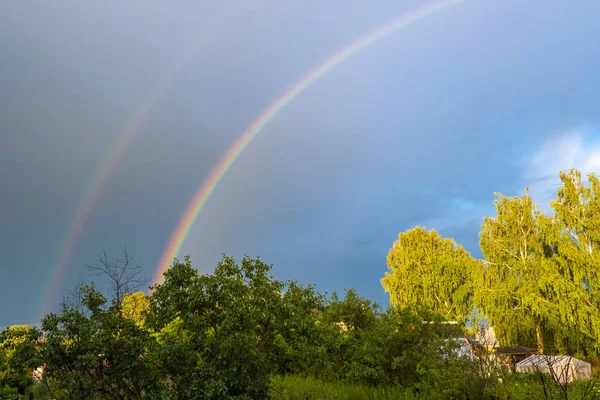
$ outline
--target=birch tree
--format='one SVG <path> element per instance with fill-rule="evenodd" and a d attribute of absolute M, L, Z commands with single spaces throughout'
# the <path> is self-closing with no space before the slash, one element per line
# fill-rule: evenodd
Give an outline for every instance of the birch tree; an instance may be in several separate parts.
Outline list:
<path fill-rule="evenodd" d="M 589 186 L 583 183 L 581 173 L 576 169 L 560 172 L 561 185 L 557 192 L 557 199 L 550 204 L 555 213 L 552 222 L 552 230 L 548 229 L 553 243 L 553 256 L 547 269 L 552 287 L 552 300 L 557 306 L 560 325 L 565 328 L 557 344 L 558 349 L 569 354 L 598 352 L 598 332 L 600 332 L 600 271 L 598 267 L 600 260 L 599 248 L 600 244 L 600 182 L 597 176 L 593 174 L 588 175 Z"/>
<path fill-rule="evenodd" d="M 540 353 L 544 352 L 544 329 L 556 306 L 547 299 L 544 286 L 538 284 L 543 276 L 543 260 L 547 256 L 543 238 L 543 229 L 548 219 L 539 211 L 527 191 L 520 197 L 506 197 L 498 193 L 495 203 L 498 214 L 494 217 L 485 217 L 480 236 L 480 244 L 485 260 L 485 267 L 481 269 L 477 275 L 476 292 L 476 303 L 489 319 L 501 341 L 507 344 L 536 344 Z"/>
<path fill-rule="evenodd" d="M 417 227 L 399 234 L 399 238 L 390 250 L 387 259 L 389 271 L 385 275 L 381 282 L 386 292 L 390 293 L 390 301 L 392 305 L 424 307 L 443 316 L 448 319 L 464 323 L 472 311 L 473 277 L 473 272 L 480 264 L 462 247 L 457 245 L 452 238 L 442 238 L 435 229 L 428 231 L 421 227 Z"/>

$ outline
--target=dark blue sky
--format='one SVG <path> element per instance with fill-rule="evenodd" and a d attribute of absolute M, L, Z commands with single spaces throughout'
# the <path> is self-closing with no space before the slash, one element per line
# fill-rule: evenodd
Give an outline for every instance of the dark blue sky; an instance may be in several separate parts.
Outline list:
<path fill-rule="evenodd" d="M 478 234 L 483 216 L 493 214 L 494 191 L 517 195 L 528 185 L 543 208 L 557 187 L 557 171 L 571 167 L 600 172 L 600 148 L 598 139 L 600 78 L 599 3 L 542 0 L 486 2 L 468 0 L 398 31 L 353 56 L 298 97 L 266 127 L 226 175 L 199 216 L 179 256 L 189 253 L 195 266 L 203 273 L 212 271 L 222 252 L 238 257 L 245 253 L 273 264 L 275 277 L 316 284 L 324 292 L 355 286 L 361 294 L 384 303 L 386 298 L 379 281 L 386 269 L 386 254 L 399 232 L 420 225 L 440 230 L 479 257 Z M 427 3 L 423 2 L 306 1 L 298 3 L 270 1 L 187 2 L 136 1 L 0 3 L 0 52 L 2 56 L 0 105 L 0 325 L 36 322 L 56 258 L 85 192 L 116 139 L 172 68 L 189 58 L 169 90 L 153 111 L 105 186 L 78 240 L 61 289 L 72 288 L 85 268 L 103 250 L 116 257 L 122 244 L 134 252 L 150 278 L 174 228 L 194 192 L 239 133 L 263 110 L 299 78 L 341 48 L 398 15 Z M 50 300 L 58 305 L 60 294 Z"/>

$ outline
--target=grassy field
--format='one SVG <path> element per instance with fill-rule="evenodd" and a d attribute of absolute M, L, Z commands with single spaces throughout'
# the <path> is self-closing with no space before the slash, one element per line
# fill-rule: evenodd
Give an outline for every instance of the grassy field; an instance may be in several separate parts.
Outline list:
<path fill-rule="evenodd" d="M 270 399 L 275 400 L 410 400 L 422 398 L 431 399 L 447 399 L 443 395 L 436 393 L 431 393 L 426 396 L 419 396 L 413 393 L 411 389 L 400 387 L 371 387 L 364 385 L 339 382 L 328 382 L 316 379 L 296 376 L 278 376 L 271 379 Z M 600 393 L 597 388 L 590 390 L 589 382 L 579 381 L 569 385 L 567 394 L 555 387 L 551 388 L 547 387 L 545 392 L 537 377 L 530 375 L 515 376 L 510 381 L 490 389 L 483 398 L 500 400 L 519 399 L 537 400 L 548 399 L 600 399 Z M 35 400 L 46 400 L 50 398 L 43 385 L 37 383 L 26 392 L 25 400 L 29 392 L 33 392 Z"/>
<path fill-rule="evenodd" d="M 337 382 L 326 382 L 310 378 L 291 376 L 277 377 L 272 380 L 271 395 L 272 400 L 406 400 L 422 398 L 432 399 L 432 394 L 420 398 L 407 388 L 397 387 L 378 388 L 362 385 Z M 590 390 L 589 382 L 585 381 L 574 382 L 569 385 L 566 394 L 556 387 L 546 387 L 546 392 L 535 375 L 529 376 L 516 376 L 509 382 L 490 389 L 485 398 L 502 400 L 517 399 L 539 400 L 546 399 L 600 399 L 598 390 Z M 435 394 L 433 398 L 439 398 Z"/>
<path fill-rule="evenodd" d="M 410 391 L 403 388 L 374 388 L 362 385 L 354 385 L 342 383 L 332 383 L 320 381 L 313 378 L 306 378 L 291 376 L 277 377 L 272 380 L 271 395 L 272 399 L 277 400 L 319 400 L 323 399 L 348 400 L 396 400 L 413 399 L 415 398 Z"/>

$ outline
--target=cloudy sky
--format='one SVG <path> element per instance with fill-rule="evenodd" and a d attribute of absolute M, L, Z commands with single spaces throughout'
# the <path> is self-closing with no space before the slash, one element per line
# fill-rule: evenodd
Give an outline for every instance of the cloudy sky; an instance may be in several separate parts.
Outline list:
<path fill-rule="evenodd" d="M 555 194 L 558 170 L 571 167 L 600 172 L 600 80 L 599 3 L 591 1 L 508 0 L 500 2 L 465 0 L 397 31 L 353 55 L 293 100 L 256 138 L 227 173 L 198 217 L 179 255 L 189 254 L 201 273 L 210 273 L 222 254 L 260 256 L 274 267 L 275 277 L 316 284 L 321 292 L 356 287 L 360 294 L 383 303 L 387 298 L 379 282 L 386 269 L 386 254 L 399 232 L 418 225 L 439 229 L 479 257 L 478 232 L 484 215 L 493 215 L 494 191 L 517 196 L 527 185 L 543 207 Z M 151 278 L 180 216 L 204 179 L 245 127 L 302 76 L 342 48 L 399 15 L 429 4 L 425 1 L 324 1 L 283 2 L 274 0 L 81 2 L 61 1 L 0 3 L 0 251 L 0 325 L 38 322 L 41 310 L 58 306 L 62 291 L 71 288 L 103 249 L 116 258 L 125 244 Z M 77 235 L 56 290 L 49 288 L 75 219 L 89 189 L 129 126 L 135 126 L 131 142 L 105 180 Z"/>

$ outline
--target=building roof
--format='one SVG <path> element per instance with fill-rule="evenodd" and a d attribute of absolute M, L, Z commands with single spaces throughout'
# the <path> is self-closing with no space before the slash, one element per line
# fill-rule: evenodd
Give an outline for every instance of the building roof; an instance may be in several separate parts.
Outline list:
<path fill-rule="evenodd" d="M 494 349 L 497 353 L 508 354 L 532 354 L 537 353 L 537 350 L 535 349 L 522 346 L 499 346 L 494 348 Z"/>
<path fill-rule="evenodd" d="M 520 366 L 531 365 L 549 365 L 570 363 L 574 363 L 584 365 L 591 366 L 591 364 L 583 360 L 570 356 L 561 355 L 557 356 L 541 355 L 533 355 L 516 364 Z"/>

